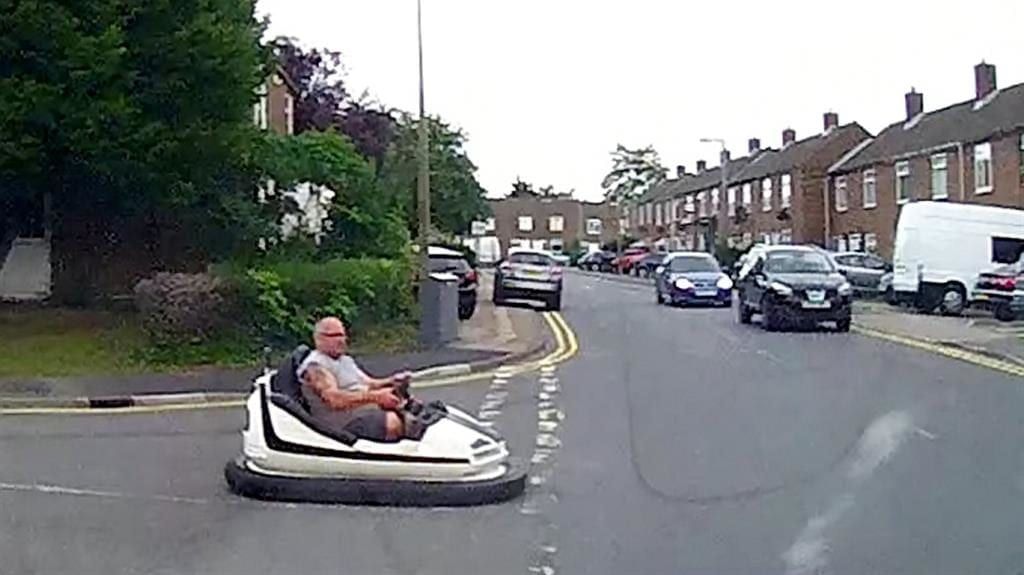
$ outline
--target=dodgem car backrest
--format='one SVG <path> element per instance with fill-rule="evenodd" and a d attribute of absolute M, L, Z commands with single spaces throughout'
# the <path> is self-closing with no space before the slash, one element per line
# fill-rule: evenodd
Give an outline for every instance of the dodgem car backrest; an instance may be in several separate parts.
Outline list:
<path fill-rule="evenodd" d="M 310 348 L 305 345 L 300 345 L 284 360 L 271 380 L 271 391 L 287 396 L 297 402 L 308 411 L 309 407 L 301 391 L 301 383 L 296 374 L 298 368 L 310 352 Z"/>

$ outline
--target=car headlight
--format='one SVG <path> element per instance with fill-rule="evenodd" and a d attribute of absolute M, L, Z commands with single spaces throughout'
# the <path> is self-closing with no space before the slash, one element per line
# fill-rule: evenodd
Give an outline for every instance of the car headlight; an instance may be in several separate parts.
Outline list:
<path fill-rule="evenodd" d="M 779 295 L 784 296 L 791 296 L 793 292 L 792 288 L 782 283 L 776 281 L 770 284 L 770 288 L 774 291 Z"/>
<path fill-rule="evenodd" d="M 681 290 L 689 290 L 695 287 L 693 283 L 689 280 L 685 278 L 679 278 L 674 281 L 675 287 Z"/>
<path fill-rule="evenodd" d="M 850 282 L 843 282 L 838 288 L 838 294 L 844 296 L 852 294 L 852 288 Z"/>
<path fill-rule="evenodd" d="M 720 290 L 731 290 L 733 287 L 733 281 L 727 276 L 723 274 L 718 280 L 716 284 Z"/>

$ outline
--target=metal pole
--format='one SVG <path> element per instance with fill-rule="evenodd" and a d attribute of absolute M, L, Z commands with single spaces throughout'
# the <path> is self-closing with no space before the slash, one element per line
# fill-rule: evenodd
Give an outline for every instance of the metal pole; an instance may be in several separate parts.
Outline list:
<path fill-rule="evenodd" d="M 721 188 L 719 196 L 719 209 L 723 199 L 727 199 L 727 184 L 728 158 L 725 153 L 726 151 L 724 140 L 721 143 L 722 148 L 721 155 Z M 709 223 L 709 253 L 715 254 L 716 250 L 718 215 L 717 210 Z"/>
<path fill-rule="evenodd" d="M 428 129 L 425 109 L 422 18 L 422 0 L 417 0 L 417 22 L 419 66 L 419 114 L 418 137 L 418 169 L 417 192 L 418 214 L 418 243 L 422 252 L 424 262 L 426 262 L 426 248 L 429 240 L 431 213 L 430 201 Z"/>

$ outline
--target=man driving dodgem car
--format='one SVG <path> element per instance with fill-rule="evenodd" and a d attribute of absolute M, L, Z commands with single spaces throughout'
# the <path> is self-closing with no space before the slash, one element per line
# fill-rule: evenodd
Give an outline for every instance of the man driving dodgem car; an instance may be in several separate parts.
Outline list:
<path fill-rule="evenodd" d="M 403 419 L 396 411 L 402 407 L 411 375 L 407 372 L 400 372 L 383 379 L 373 378 L 362 371 L 353 358 L 346 353 L 348 348 L 347 332 L 342 321 L 335 317 L 325 317 L 316 323 L 313 336 L 315 347 L 298 367 L 296 375 L 302 383 L 302 393 L 307 402 L 312 416 L 333 428 L 350 432 L 359 437 L 376 441 L 396 440 L 402 437 L 404 432 Z"/>

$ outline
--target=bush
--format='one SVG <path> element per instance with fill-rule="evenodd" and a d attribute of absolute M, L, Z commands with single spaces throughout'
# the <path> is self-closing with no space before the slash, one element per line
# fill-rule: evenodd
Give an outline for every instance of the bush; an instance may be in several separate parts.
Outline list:
<path fill-rule="evenodd" d="M 228 328 L 232 305 L 225 291 L 226 285 L 218 278 L 208 274 L 158 273 L 152 277 L 139 281 L 134 288 L 134 302 L 140 313 L 142 327 L 153 342 L 159 344 L 208 340 Z"/>
<path fill-rule="evenodd" d="M 333 260 L 321 263 L 301 262 L 287 262 L 269 263 L 246 269 L 223 270 L 238 299 L 238 309 L 249 325 L 266 342 L 283 346 L 309 340 L 313 325 L 318 318 L 328 315 L 339 316 L 355 332 L 380 324 L 409 323 L 414 313 L 410 264 L 407 260 L 363 259 Z"/>

